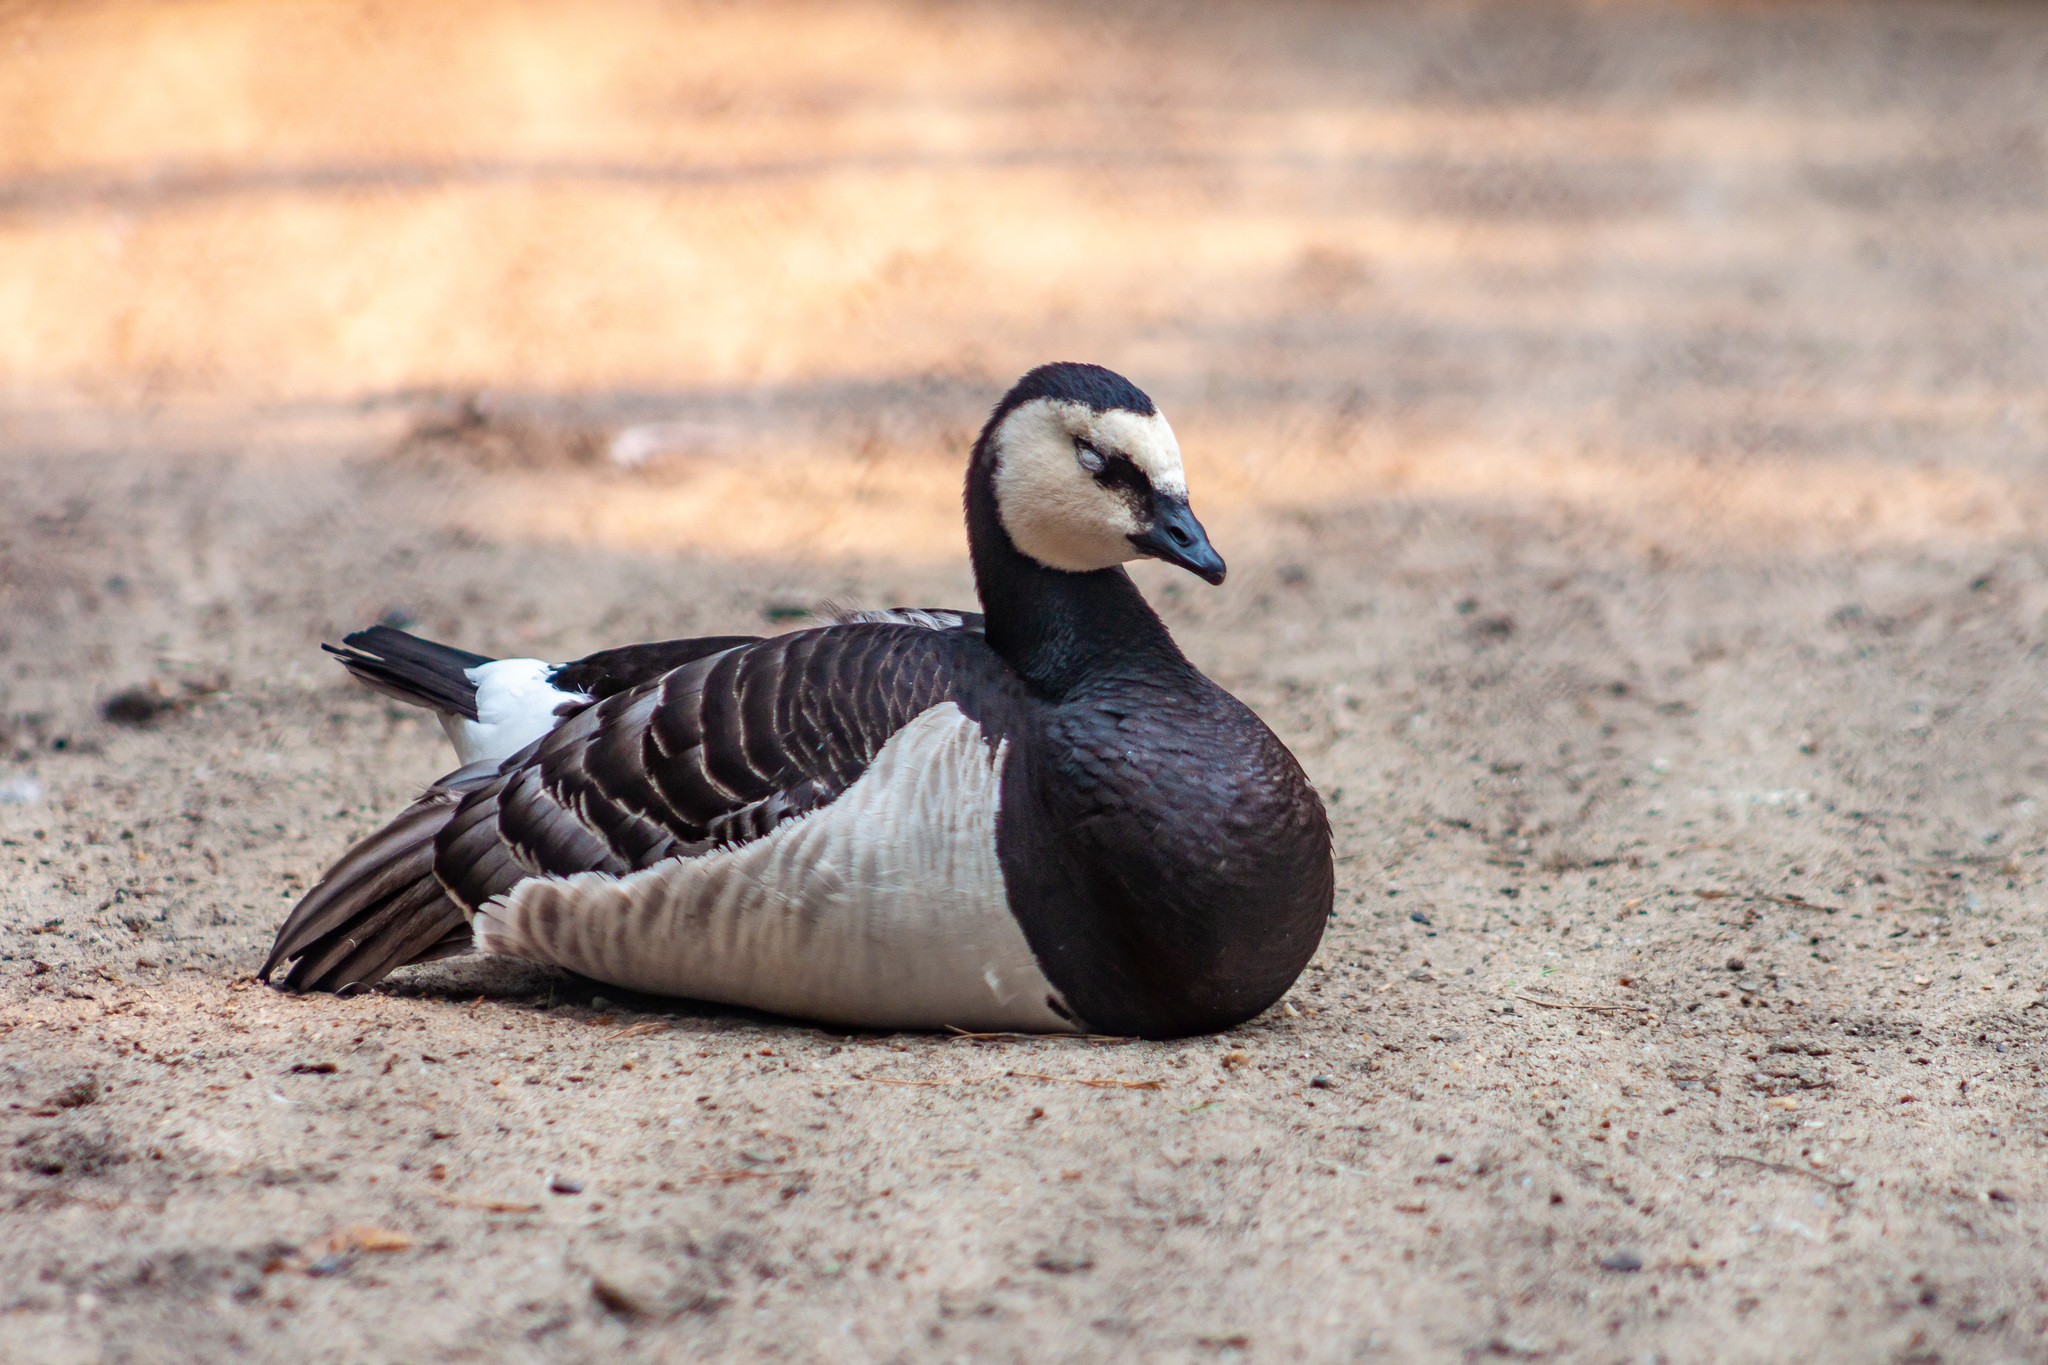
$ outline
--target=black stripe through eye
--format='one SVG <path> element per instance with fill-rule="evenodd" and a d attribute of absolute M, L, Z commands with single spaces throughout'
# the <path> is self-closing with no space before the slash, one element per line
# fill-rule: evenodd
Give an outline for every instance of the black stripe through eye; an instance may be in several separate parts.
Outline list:
<path fill-rule="evenodd" d="M 1128 456 L 1118 452 L 1105 452 L 1103 456 L 1103 467 L 1093 475 L 1097 482 L 1105 486 L 1142 493 L 1149 498 L 1152 488 L 1149 479 Z"/>
<path fill-rule="evenodd" d="M 1092 475 L 1097 483 L 1124 497 L 1143 524 L 1150 524 L 1153 512 L 1154 490 L 1148 476 L 1126 455 L 1120 452 L 1099 452 L 1103 458 L 1103 467 Z"/>

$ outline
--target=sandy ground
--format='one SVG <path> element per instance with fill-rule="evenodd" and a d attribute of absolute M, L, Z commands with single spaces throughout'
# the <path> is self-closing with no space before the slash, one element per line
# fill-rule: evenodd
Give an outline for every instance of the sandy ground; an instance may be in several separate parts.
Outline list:
<path fill-rule="evenodd" d="M 2048 1361 L 2047 1048 L 2048 556 L 2048 14 L 2024 7 L 1138 7 L 273 7 L 0 8 L 0 300 L 0 681 L 0 1360 L 1077 1360 Z M 355 687 L 315 646 L 382 615 L 471 648 L 562 657 L 636 638 L 788 627 L 819 601 L 967 603 L 956 488 L 965 441 L 1011 376 L 1054 355 L 1116 364 L 1160 398 L 1187 448 L 1196 503 L 1234 567 L 1226 588 L 1139 570 L 1187 650 L 1297 749 L 1336 817 L 1341 896 L 1323 949 L 1284 1007 L 1228 1035 L 1166 1044 L 855 1035 L 621 992 L 510 963 L 440 963 L 354 1000 L 285 997 L 251 981 L 281 915 L 331 858 L 449 764 L 436 727 Z"/>

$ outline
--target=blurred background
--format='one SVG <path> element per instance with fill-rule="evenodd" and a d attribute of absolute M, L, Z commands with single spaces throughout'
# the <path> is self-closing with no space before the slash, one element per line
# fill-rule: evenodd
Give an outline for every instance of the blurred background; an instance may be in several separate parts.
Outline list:
<path fill-rule="evenodd" d="M 2048 408 L 2048 24 L 2028 6 L 1146 4 L 234 3 L 0 5 L 0 437 L 17 450 L 352 440 L 379 423 L 526 470 L 557 458 L 670 469 L 670 476 L 523 495 L 507 480 L 483 520 L 534 535 L 660 548 L 955 556 L 954 471 L 981 414 L 1015 374 L 1047 358 L 1090 358 L 1129 373 L 1176 419 L 1209 505 L 1319 506 L 1394 493 L 1485 499 L 1558 496 L 1656 536 L 1856 544 L 2003 539 L 2038 524 Z"/>

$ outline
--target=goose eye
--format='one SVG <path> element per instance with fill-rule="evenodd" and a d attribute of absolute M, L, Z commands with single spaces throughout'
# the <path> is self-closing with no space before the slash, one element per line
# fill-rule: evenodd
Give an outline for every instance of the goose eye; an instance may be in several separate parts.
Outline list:
<path fill-rule="evenodd" d="M 1086 441 L 1076 440 L 1076 460 L 1084 471 L 1091 475 L 1100 473 L 1105 466 L 1105 457 Z"/>

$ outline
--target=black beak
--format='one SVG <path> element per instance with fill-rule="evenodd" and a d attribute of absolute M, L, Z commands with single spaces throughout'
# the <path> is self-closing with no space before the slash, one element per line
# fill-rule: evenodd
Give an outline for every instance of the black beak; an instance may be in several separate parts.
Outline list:
<path fill-rule="evenodd" d="M 1224 561 L 1211 545 L 1204 529 L 1194 516 L 1187 502 L 1161 498 L 1156 501 L 1154 525 L 1146 531 L 1129 537 L 1131 543 L 1145 555 L 1184 568 L 1212 585 L 1221 585 L 1227 572 Z"/>

